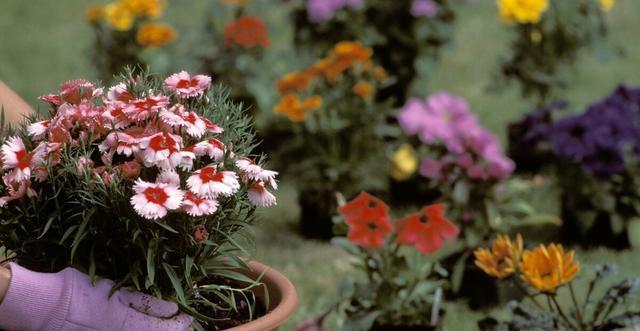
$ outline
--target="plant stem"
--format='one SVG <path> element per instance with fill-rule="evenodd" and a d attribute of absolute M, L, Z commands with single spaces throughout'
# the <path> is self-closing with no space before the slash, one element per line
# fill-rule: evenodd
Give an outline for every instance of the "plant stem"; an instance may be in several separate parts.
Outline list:
<path fill-rule="evenodd" d="M 577 302 L 576 298 L 572 284 L 572 282 L 569 282 L 569 287 L 571 295 L 572 300 L 574 304 L 575 310 L 576 315 L 579 328 L 579 330 L 583 331 L 585 329 L 584 326 L 584 322 L 582 317 L 582 313 L 580 307 Z"/>
<path fill-rule="evenodd" d="M 567 317 L 557 301 L 555 297 L 555 293 L 554 295 L 548 295 L 548 296 L 555 305 L 556 308 L 561 317 L 565 322 L 570 329 L 574 328 L 573 327 L 572 323 L 570 321 Z"/>
<path fill-rule="evenodd" d="M 514 282 L 517 288 L 528 298 L 541 310 L 545 310 L 544 309 L 540 303 L 535 299 L 535 297 L 530 294 L 517 280 L 514 280 Z"/>

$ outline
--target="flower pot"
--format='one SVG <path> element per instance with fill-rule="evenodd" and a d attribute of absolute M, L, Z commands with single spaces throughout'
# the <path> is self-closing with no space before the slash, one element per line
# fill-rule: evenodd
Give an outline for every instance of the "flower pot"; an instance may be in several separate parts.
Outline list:
<path fill-rule="evenodd" d="M 300 208 L 300 233 L 306 237 L 325 240 L 330 240 L 333 236 L 333 224 L 332 217 L 337 211 L 337 204 L 334 192 L 327 190 L 304 190 L 300 192 L 298 201 Z"/>
<path fill-rule="evenodd" d="M 277 331 L 285 320 L 291 316 L 297 306 L 297 296 L 295 288 L 291 282 L 283 275 L 277 271 L 259 262 L 252 261 L 248 263 L 251 271 L 247 272 L 247 276 L 253 279 L 260 277 L 263 274 L 261 281 L 266 286 L 268 293 L 269 305 L 267 314 L 256 319 L 246 324 L 228 329 L 225 331 Z M 265 293 L 264 288 L 257 288 L 254 293 L 260 298 L 265 298 Z"/>

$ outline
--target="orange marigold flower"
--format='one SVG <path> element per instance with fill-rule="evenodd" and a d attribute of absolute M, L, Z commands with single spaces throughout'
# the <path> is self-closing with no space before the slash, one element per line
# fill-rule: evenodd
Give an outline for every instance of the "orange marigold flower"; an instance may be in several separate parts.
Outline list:
<path fill-rule="evenodd" d="M 277 85 L 277 89 L 281 94 L 285 94 L 293 92 L 300 92 L 306 89 L 309 82 L 309 78 L 307 74 L 302 72 L 292 72 L 286 74 L 278 81 Z"/>
<path fill-rule="evenodd" d="M 542 292 L 547 293 L 554 293 L 558 287 L 569 282 L 575 278 L 580 268 L 579 262 L 574 260 L 574 251 L 564 252 L 563 246 L 556 244 L 551 244 L 548 246 L 540 245 L 532 251 L 525 251 L 523 254 L 520 269 L 522 273 L 522 279 L 528 284 Z"/>
<path fill-rule="evenodd" d="M 354 41 L 343 41 L 336 44 L 330 54 L 331 57 L 333 57 L 335 62 L 340 63 L 344 65 L 350 66 L 355 62 L 361 62 L 366 68 L 370 67 L 371 63 L 371 57 L 373 53 L 372 49 L 364 46 L 360 42 Z"/>
<path fill-rule="evenodd" d="M 376 66 L 373 70 L 373 75 L 378 81 L 383 82 L 387 80 L 388 79 L 388 75 L 385 69 L 379 66 Z"/>
<path fill-rule="evenodd" d="M 303 103 L 303 107 L 307 109 L 308 110 L 315 110 L 319 109 L 322 105 L 322 97 L 318 95 L 314 95 L 306 99 Z"/>
<path fill-rule="evenodd" d="M 144 17 L 156 18 L 162 15 L 163 11 L 166 6 L 166 0 L 118 0 L 122 5 L 128 7 L 129 9 L 135 16 Z"/>
<path fill-rule="evenodd" d="M 373 249 L 382 247 L 385 243 L 385 238 L 392 232 L 392 228 L 388 214 L 389 208 L 382 200 L 365 192 L 361 192 L 357 197 L 346 204 L 338 208 L 338 211 L 345 220 L 345 222 L 349 227 L 347 238 L 354 243 L 368 249 Z"/>
<path fill-rule="evenodd" d="M 270 40 L 268 34 L 267 28 L 263 21 L 257 17 L 251 16 L 244 16 L 230 23 L 225 27 L 224 36 L 225 47 L 230 47 L 234 45 L 239 45 L 247 49 L 250 49 L 259 46 L 266 48 L 270 46 Z"/>
<path fill-rule="evenodd" d="M 452 240 L 456 238 L 460 232 L 458 227 L 445 218 L 444 213 L 445 208 L 443 204 L 434 204 L 426 207 L 418 213 L 413 214 L 397 221 L 397 242 L 402 245 L 415 246 L 421 253 L 432 253 L 440 249 L 444 242 Z"/>
<path fill-rule="evenodd" d="M 103 15 L 103 7 L 98 5 L 93 5 L 95 6 L 91 6 L 86 10 L 85 15 L 87 21 L 91 23 L 96 23 L 100 21 Z"/>
<path fill-rule="evenodd" d="M 176 31 L 170 26 L 166 24 L 156 23 L 149 23 L 141 26 L 137 33 L 137 41 L 141 46 L 146 47 L 160 47 L 168 44 L 174 41 L 177 35 Z"/>
<path fill-rule="evenodd" d="M 274 110 L 277 113 L 287 116 L 292 121 L 297 122 L 304 121 L 310 111 L 320 108 L 322 104 L 322 98 L 316 95 L 302 101 L 297 95 L 290 93 L 283 96 L 279 103 L 275 105 Z"/>
<path fill-rule="evenodd" d="M 361 81 L 354 85 L 352 89 L 354 93 L 358 95 L 364 99 L 368 99 L 374 92 L 374 86 L 370 83 L 365 81 Z"/>
<path fill-rule="evenodd" d="M 518 234 L 514 243 L 507 235 L 498 235 L 492 243 L 491 249 L 483 248 L 476 249 L 474 252 L 475 258 L 476 256 L 475 264 L 486 273 L 494 277 L 500 278 L 504 278 L 513 274 L 518 267 L 523 248 L 523 241 L 521 235 Z"/>

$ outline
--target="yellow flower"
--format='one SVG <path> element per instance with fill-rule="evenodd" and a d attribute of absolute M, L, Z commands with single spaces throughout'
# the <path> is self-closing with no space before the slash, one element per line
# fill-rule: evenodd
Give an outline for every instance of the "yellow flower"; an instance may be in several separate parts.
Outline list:
<path fill-rule="evenodd" d="M 164 0 L 119 0 L 119 3 L 123 6 L 129 9 L 129 10 L 134 16 L 156 18 L 160 16 L 163 12 L 166 4 Z"/>
<path fill-rule="evenodd" d="M 542 292 L 547 293 L 554 293 L 557 288 L 575 278 L 580 268 L 579 262 L 574 260 L 574 252 L 572 251 L 565 253 L 563 247 L 557 244 L 551 244 L 548 246 L 540 245 L 532 251 L 524 251 L 520 268 L 522 275 L 522 279 L 528 284 Z"/>
<path fill-rule="evenodd" d="M 101 6 L 95 5 L 88 8 L 85 13 L 85 16 L 88 22 L 92 23 L 96 23 L 99 22 L 103 15 L 103 7 Z"/>
<path fill-rule="evenodd" d="M 413 175 L 416 171 L 418 167 L 418 160 L 416 156 L 415 152 L 411 145 L 405 144 L 398 149 L 394 154 L 391 161 L 390 175 L 397 181 L 403 181 L 407 179 Z"/>
<path fill-rule="evenodd" d="M 507 235 L 498 235 L 492 243 L 491 249 L 483 248 L 476 249 L 474 252 L 475 259 L 475 264 L 487 274 L 497 278 L 504 278 L 513 274 L 518 267 L 523 248 L 523 241 L 521 235 L 518 234 L 514 243 Z"/>
<path fill-rule="evenodd" d="M 388 78 L 387 71 L 386 73 L 385 69 L 379 66 L 376 66 L 373 70 L 373 74 L 376 79 L 381 82 L 383 82 L 387 80 Z"/>
<path fill-rule="evenodd" d="M 615 4 L 615 0 L 599 0 L 600 5 L 603 11 L 606 11 L 604 12 L 611 10 L 611 9 Z"/>
<path fill-rule="evenodd" d="M 156 23 L 149 23 L 141 26 L 138 31 L 136 37 L 138 44 L 144 47 L 160 47 L 168 44 L 174 41 L 177 34 L 175 30 L 170 26 L 166 24 Z"/>
<path fill-rule="evenodd" d="M 516 22 L 519 23 L 536 23 L 540 21 L 542 14 L 548 9 L 548 0 L 496 0 L 499 8 L 499 15 L 505 22 L 512 23 Z"/>
<path fill-rule="evenodd" d="M 358 95 L 364 99 L 368 99 L 374 92 L 374 86 L 370 83 L 365 81 L 361 81 L 354 85 L 352 89 L 354 93 Z"/>
<path fill-rule="evenodd" d="M 134 20 L 134 16 L 128 7 L 124 6 L 119 3 L 110 3 L 105 6 L 103 11 L 104 17 L 108 25 L 115 29 L 120 31 L 124 31 L 128 30 L 133 26 Z"/>

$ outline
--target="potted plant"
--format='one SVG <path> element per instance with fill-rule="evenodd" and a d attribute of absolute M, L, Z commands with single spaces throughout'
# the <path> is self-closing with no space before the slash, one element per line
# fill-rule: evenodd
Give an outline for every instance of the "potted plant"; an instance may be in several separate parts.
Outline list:
<path fill-rule="evenodd" d="M 86 273 L 93 279 L 100 277 L 115 280 L 114 290 L 125 287 L 178 303 L 182 311 L 196 318 L 193 325 L 196 330 L 217 330 L 237 327 L 241 330 L 273 330 L 291 314 L 296 304 L 295 289 L 283 276 L 263 265 L 246 261 L 239 239 L 253 221 L 256 207 L 275 205 L 276 172 L 262 168 L 264 159 L 250 154 L 255 142 L 249 119 L 243 115 L 242 108 L 228 101 L 228 93 L 222 86 L 210 87 L 210 77 L 179 72 L 165 79 L 129 71 L 111 88 L 104 89 L 84 80 L 71 81 L 62 85 L 59 93 L 41 97 L 50 105 L 47 113 L 32 116 L 16 128 L 5 127 L 1 138 L 3 167 L 0 203 L 0 245 L 23 266 L 36 271 L 53 272 L 70 266 Z"/>
<path fill-rule="evenodd" d="M 375 101 L 375 93 L 386 78 L 385 70 L 373 64 L 372 50 L 357 42 L 348 41 L 336 44 L 326 57 L 319 60 L 307 68 L 284 75 L 276 85 L 282 99 L 273 107 L 276 113 L 287 117 L 294 133 L 290 140 L 283 143 L 279 153 L 286 156 L 285 160 L 297 160 L 282 166 L 298 181 L 300 190 L 299 201 L 301 209 L 300 221 L 302 233 L 309 236 L 329 239 L 332 235 L 332 217 L 337 207 L 335 196 L 339 192 L 348 195 L 354 194 L 363 183 L 368 190 L 379 190 L 386 185 L 377 174 L 384 174 L 386 165 L 379 161 L 384 158 L 384 138 L 392 127 L 386 124 L 387 108 Z"/>
<path fill-rule="evenodd" d="M 539 167 L 546 166 L 550 174 L 556 175 L 562 203 L 563 232 L 567 240 L 588 245 L 607 245 L 611 247 L 622 248 L 628 247 L 630 243 L 637 243 L 640 235 L 637 230 L 640 196 L 637 183 L 638 166 L 640 151 L 638 140 L 640 133 L 639 119 L 640 89 L 620 86 L 608 96 L 591 104 L 584 112 L 559 117 L 551 106 L 527 115 L 524 119 L 513 125 L 515 134 L 511 137 L 514 145 L 524 147 L 536 154 L 542 156 Z M 567 108 L 568 104 L 563 102 L 562 107 Z"/>
<path fill-rule="evenodd" d="M 640 286 L 640 278 L 624 279 L 610 286 L 603 292 L 597 288 L 607 277 L 616 273 L 617 268 L 609 264 L 596 266 L 592 269 L 582 270 L 579 262 L 575 259 L 574 251 L 565 251 L 561 244 L 540 245 L 530 250 L 523 250 L 523 242 L 519 234 L 515 242 L 505 235 L 496 237 L 491 249 L 480 248 L 475 251 L 476 264 L 489 275 L 501 279 L 511 278 L 526 298 L 512 306 L 512 320 L 502 322 L 490 317 L 479 321 L 478 325 L 481 331 L 514 330 L 570 330 L 574 331 L 597 330 L 607 330 L 631 328 L 637 325 L 640 312 L 629 310 L 625 304 L 635 295 Z M 578 273 L 587 274 L 592 277 L 585 292 L 581 293 L 574 291 L 573 283 Z M 558 295 L 563 289 L 571 298 L 571 303 L 565 304 L 560 301 Z M 600 297 L 596 298 L 598 292 L 603 293 Z"/>
<path fill-rule="evenodd" d="M 431 76 L 444 48 L 450 43 L 454 32 L 455 15 L 453 2 L 448 0 L 417 0 L 407 1 L 366 0 L 304 0 L 304 7 L 294 11 L 295 36 L 296 45 L 316 55 L 324 53 L 336 43 L 343 40 L 359 40 L 373 49 L 375 61 L 388 70 L 393 79 L 380 90 L 377 97 L 382 100 L 393 99 L 396 106 L 403 104 L 410 93 L 412 85 L 424 87 Z M 387 22 L 396 22 L 391 29 Z"/>
<path fill-rule="evenodd" d="M 500 60 L 499 69 L 495 76 L 494 88 L 502 88 L 513 81 L 517 83 L 524 97 L 531 97 L 538 107 L 557 100 L 563 90 L 567 87 L 573 65 L 584 52 L 591 52 L 604 60 L 614 52 L 613 48 L 605 42 L 609 32 L 604 13 L 611 9 L 615 2 L 596 0 L 559 2 L 546 0 L 532 0 L 515 2 L 506 0 L 497 0 L 500 19 L 507 24 L 512 31 L 513 38 L 509 46 L 510 52 Z"/>
<path fill-rule="evenodd" d="M 500 293 L 494 281 L 481 273 L 472 265 L 471 250 L 479 244 L 488 240 L 493 233 L 500 231 L 512 231 L 515 226 L 527 226 L 551 223 L 559 224 L 558 217 L 538 212 L 530 192 L 540 191 L 542 183 L 510 177 L 515 165 L 503 152 L 496 137 L 482 126 L 464 99 L 445 92 L 437 92 L 423 100 L 415 98 L 410 99 L 397 115 L 398 121 L 406 136 L 405 141 L 392 158 L 391 170 L 392 190 L 408 182 L 416 188 L 408 194 L 393 190 L 391 196 L 397 198 L 395 204 L 418 205 L 428 197 L 439 196 L 450 202 L 451 215 L 460 221 L 461 234 L 456 253 L 443 262 L 452 273 L 452 292 L 470 298 L 472 306 L 491 304 L 500 300 Z M 478 283 L 484 286 L 473 286 Z"/>
<path fill-rule="evenodd" d="M 340 227 L 348 227 L 346 237 L 335 237 L 332 242 L 353 256 L 354 267 L 363 273 L 363 277 L 356 280 L 350 277 L 345 278 L 339 286 L 339 300 L 331 310 L 338 313 L 343 320 L 341 331 L 387 331 L 440 330 L 444 313 L 443 287 L 448 286 L 447 273 L 440 265 L 438 261 L 442 256 L 439 252 L 445 243 L 454 241 L 459 233 L 459 228 L 445 217 L 445 206 L 441 204 L 430 205 L 415 213 L 391 221 L 389 208 L 382 200 L 362 191 L 357 197 L 347 203 L 342 202 L 338 210 L 344 222 Z M 322 321 L 327 314 L 323 314 L 299 326 L 298 331 L 321 330 Z"/>
<path fill-rule="evenodd" d="M 114 76 L 119 73 L 126 67 L 145 69 L 148 64 L 167 66 L 162 63 L 167 61 L 166 56 L 161 49 L 170 44 L 177 38 L 177 33 L 173 27 L 167 24 L 156 21 L 163 13 L 166 6 L 166 0 L 137 1 L 133 0 L 113 0 L 112 2 L 102 5 L 95 5 L 88 8 L 86 14 L 87 20 L 91 25 L 95 34 L 95 41 L 91 49 L 92 61 L 98 72 L 98 77 L 105 82 L 111 82 Z"/>

